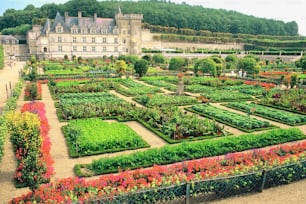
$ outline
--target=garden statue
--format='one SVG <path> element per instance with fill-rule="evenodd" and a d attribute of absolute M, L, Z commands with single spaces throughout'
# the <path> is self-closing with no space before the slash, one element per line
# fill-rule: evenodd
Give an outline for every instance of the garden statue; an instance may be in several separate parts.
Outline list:
<path fill-rule="evenodd" d="M 178 74 L 178 78 L 177 91 L 177 95 L 183 95 L 184 93 L 184 87 L 183 74 L 179 73 L 181 74 Z"/>

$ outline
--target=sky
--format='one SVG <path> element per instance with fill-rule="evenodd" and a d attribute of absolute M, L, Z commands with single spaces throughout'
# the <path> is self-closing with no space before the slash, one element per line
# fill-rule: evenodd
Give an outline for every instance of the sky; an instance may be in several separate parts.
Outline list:
<path fill-rule="evenodd" d="M 306 0 L 184 0 L 172 0 L 170 1 L 179 3 L 184 2 L 193 5 L 202 5 L 203 7 L 221 9 L 230 10 L 234 10 L 245 14 L 272 19 L 278 20 L 282 20 L 286 22 L 293 21 L 293 20 L 297 22 L 299 27 L 299 34 L 305 36 L 306 36 Z M 46 3 L 63 3 L 68 1 L 66 0 L 2 0 L 0 8 L 0 16 L 7 8 L 21 9 L 25 8 L 27 4 L 32 4 L 36 7 L 40 7 L 42 5 Z"/>

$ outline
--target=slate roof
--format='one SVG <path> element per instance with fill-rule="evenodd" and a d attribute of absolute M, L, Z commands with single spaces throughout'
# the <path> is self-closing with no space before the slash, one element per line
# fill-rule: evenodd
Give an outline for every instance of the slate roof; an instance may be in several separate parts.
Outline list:
<path fill-rule="evenodd" d="M 14 42 L 14 44 L 18 43 L 18 39 L 14 37 L 11 35 L 0 35 L 0 40 L 1 44 L 12 44 L 10 43 Z"/>
<path fill-rule="evenodd" d="M 104 31 L 107 30 L 107 33 L 112 33 L 115 26 L 115 20 L 111 18 L 103 18 L 95 17 L 97 18 L 91 17 L 80 17 L 82 18 L 76 17 L 72 17 L 68 16 L 66 20 L 64 16 L 61 16 L 59 12 L 58 12 L 55 17 L 54 22 L 51 26 L 49 21 L 47 20 L 44 27 L 42 31 L 42 33 L 46 33 L 47 28 L 50 27 L 50 32 L 54 32 L 56 31 L 56 27 L 57 25 L 61 25 L 63 27 L 63 31 L 66 32 L 71 32 L 71 28 L 74 26 L 77 28 L 79 33 L 84 28 L 90 30 L 88 29 L 94 28 L 96 29 L 98 34 L 102 28 Z"/>

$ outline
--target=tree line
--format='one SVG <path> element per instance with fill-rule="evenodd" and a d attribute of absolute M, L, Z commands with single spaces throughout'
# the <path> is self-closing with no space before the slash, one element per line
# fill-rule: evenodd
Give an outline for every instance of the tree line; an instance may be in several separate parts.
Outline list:
<path fill-rule="evenodd" d="M 185 29 L 190 29 L 198 31 L 205 30 L 212 32 L 232 33 L 235 34 L 240 33 L 258 35 L 273 35 L 294 36 L 298 35 L 298 24 L 294 21 L 286 23 L 282 21 L 255 17 L 232 11 L 228 11 L 221 9 L 212 9 L 201 6 L 192 6 L 185 3 L 178 4 L 170 2 L 164 0 L 160 1 L 156 0 L 145 0 L 136 2 L 132 1 L 108 1 L 86 0 L 71 0 L 63 4 L 48 3 L 38 8 L 31 4 L 27 6 L 22 10 L 8 9 L 4 12 L 3 16 L 0 16 L 0 30 L 32 23 L 37 22 L 41 19 L 49 18 L 53 19 L 58 11 L 62 13 L 68 11 L 70 16 L 77 16 L 77 11 L 82 11 L 82 16 L 91 16 L 95 13 L 102 17 L 113 18 L 118 10 L 118 5 L 120 6 L 123 13 L 136 13 L 144 15 L 144 23 L 169 27 L 173 27 L 179 31 Z"/>

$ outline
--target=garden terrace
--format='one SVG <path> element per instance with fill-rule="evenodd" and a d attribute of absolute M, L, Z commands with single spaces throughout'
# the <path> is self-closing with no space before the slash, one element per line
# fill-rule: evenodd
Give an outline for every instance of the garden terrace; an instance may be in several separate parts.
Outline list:
<path fill-rule="evenodd" d="M 135 97 L 134 100 L 145 106 L 150 107 L 154 106 L 171 105 L 181 106 L 185 105 L 189 105 L 198 103 L 198 101 L 194 98 L 187 96 L 172 95 L 156 94 L 148 94 L 146 95 L 140 95 Z"/>
<path fill-rule="evenodd" d="M 207 104 L 202 104 L 204 105 L 195 105 L 185 109 L 199 114 L 202 116 L 214 119 L 217 121 L 228 125 L 243 131 L 246 132 L 250 132 L 268 129 L 272 128 L 274 127 L 268 123 L 270 122 L 265 121 L 261 121 L 257 119 L 253 118 L 252 118 L 248 115 L 244 115 L 217 108 Z"/>
<path fill-rule="evenodd" d="M 69 152 L 70 157 L 76 157 L 92 155 L 113 152 L 149 147 L 149 145 L 135 132 L 131 129 L 125 124 L 120 123 L 116 122 L 105 122 L 100 119 L 96 118 L 89 119 L 83 119 L 71 121 L 67 125 L 63 127 L 64 136 L 65 136 Z"/>
<path fill-rule="evenodd" d="M 255 103 L 235 102 L 230 102 L 232 103 L 224 104 L 224 105 L 228 107 L 242 111 L 247 113 L 252 114 L 272 120 L 282 123 L 294 126 L 297 125 L 301 125 L 306 124 L 306 116 L 288 112 L 289 111 L 285 111 L 260 105 L 254 104 Z"/>
<path fill-rule="evenodd" d="M 289 111 L 298 113 L 306 115 L 306 90 L 300 89 L 281 90 L 277 89 L 274 89 L 267 92 L 267 93 L 260 101 L 261 104 L 274 107 L 275 108 L 283 109 Z"/>
<path fill-rule="evenodd" d="M 109 158 L 104 158 L 95 160 L 90 164 L 81 164 L 75 166 L 75 173 L 79 176 L 90 176 L 116 172 L 120 169 L 122 170 L 149 167 L 155 165 L 171 164 L 171 163 L 189 160 L 206 157 L 222 155 L 228 153 L 236 152 L 251 149 L 269 146 L 271 145 L 280 144 L 291 141 L 305 139 L 306 136 L 299 130 L 294 128 L 289 129 L 278 129 L 255 135 L 253 134 L 249 134 L 237 136 L 230 136 L 217 139 L 185 143 L 176 145 L 168 145 L 157 149 L 155 148 L 126 155 Z M 81 173 L 85 171 L 87 173 Z"/>

